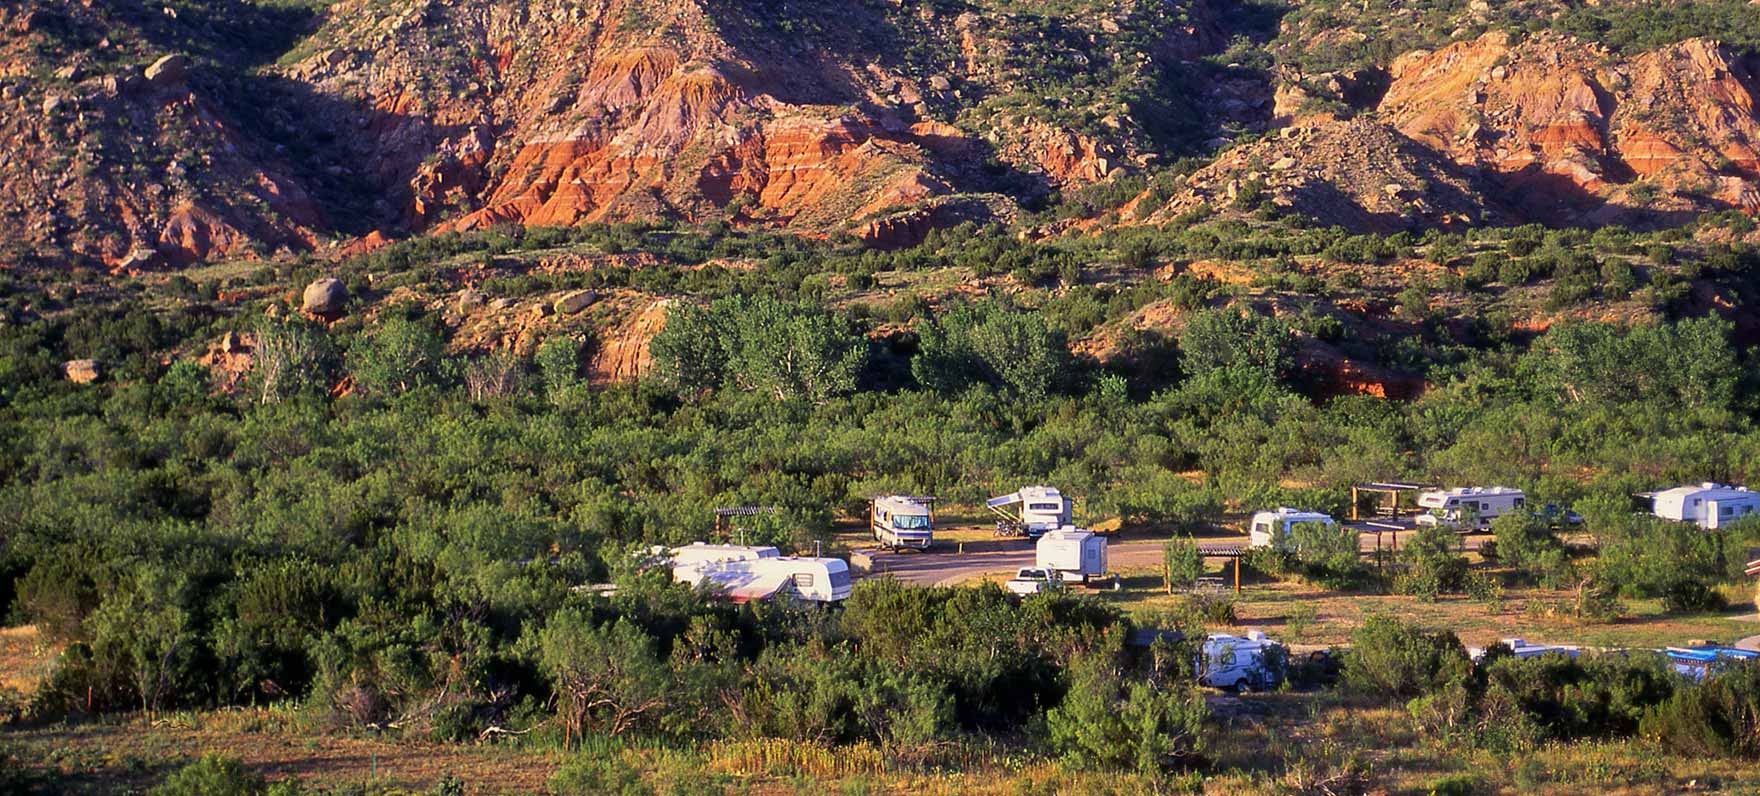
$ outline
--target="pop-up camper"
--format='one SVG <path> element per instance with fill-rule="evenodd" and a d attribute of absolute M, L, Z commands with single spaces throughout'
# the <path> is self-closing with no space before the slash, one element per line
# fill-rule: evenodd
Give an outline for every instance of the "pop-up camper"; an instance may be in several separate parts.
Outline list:
<path fill-rule="evenodd" d="M 1021 534 L 1034 539 L 1045 533 L 1072 524 L 1073 502 L 1056 488 L 1048 486 L 1028 486 L 1013 493 L 992 498 L 986 502 L 986 507 L 1000 518 L 996 526 L 999 531 Z"/>

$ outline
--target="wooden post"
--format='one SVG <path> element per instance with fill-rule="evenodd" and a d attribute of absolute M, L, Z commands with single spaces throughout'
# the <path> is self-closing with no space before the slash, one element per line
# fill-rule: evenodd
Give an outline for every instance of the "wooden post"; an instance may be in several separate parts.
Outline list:
<path fill-rule="evenodd" d="M 1359 489 L 1354 484 L 1351 488 L 1351 498 L 1350 517 L 1353 522 L 1359 519 L 1358 513 L 1359 493 Z"/>
<path fill-rule="evenodd" d="M 1234 591 L 1238 596 L 1241 592 L 1241 577 L 1242 557 L 1237 555 L 1234 560 L 1235 565 L 1234 570 Z"/>

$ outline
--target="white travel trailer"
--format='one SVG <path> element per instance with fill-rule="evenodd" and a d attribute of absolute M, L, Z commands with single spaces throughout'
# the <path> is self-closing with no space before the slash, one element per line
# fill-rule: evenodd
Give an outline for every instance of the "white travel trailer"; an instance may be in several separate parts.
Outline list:
<path fill-rule="evenodd" d="M 702 542 L 695 542 L 691 544 L 672 548 L 667 552 L 674 567 L 698 564 L 781 557 L 778 548 L 771 546 L 752 546 L 717 544 L 709 544 Z"/>
<path fill-rule="evenodd" d="M 1046 532 L 1061 528 L 1073 522 L 1073 501 L 1053 486 L 1028 486 L 1010 494 L 992 498 L 986 502 L 987 508 L 1000 517 L 997 529 L 1019 533 L 1035 539 Z"/>
<path fill-rule="evenodd" d="M 1258 548 L 1287 545 L 1294 526 L 1305 523 L 1317 523 L 1333 527 L 1337 523 L 1330 515 L 1285 507 L 1280 507 L 1273 511 L 1262 511 L 1254 514 L 1249 525 L 1249 539 L 1251 547 Z"/>
<path fill-rule="evenodd" d="M 1252 630 L 1244 638 L 1226 634 L 1210 634 L 1203 644 L 1199 669 L 1199 682 L 1207 686 L 1230 689 L 1239 692 L 1274 689 L 1282 682 L 1287 665 L 1287 652 L 1281 644 L 1268 638 L 1263 632 Z"/>
<path fill-rule="evenodd" d="M 1036 544 L 1036 565 L 1038 569 L 1055 571 L 1063 581 L 1079 580 L 1085 585 L 1104 576 L 1107 571 L 1107 539 L 1088 530 L 1066 526 L 1043 534 Z"/>
<path fill-rule="evenodd" d="M 694 585 L 711 584 L 735 602 L 769 599 L 781 594 L 806 602 L 833 603 L 847 599 L 851 590 L 851 577 L 848 563 L 838 558 L 782 556 L 714 561 L 674 567 L 674 580 Z"/>
<path fill-rule="evenodd" d="M 1578 657 L 1580 649 L 1574 646 L 1538 644 L 1529 643 L 1525 639 L 1517 638 L 1504 638 L 1500 643 L 1508 648 L 1514 657 L 1522 658 L 1535 657 L 1551 653 L 1557 653 L 1572 658 Z M 1481 661 L 1487 649 L 1479 648 L 1473 648 L 1468 650 L 1470 658 L 1475 662 Z"/>
<path fill-rule="evenodd" d="M 933 543 L 933 514 L 929 506 L 933 498 L 892 495 L 875 498 L 871 504 L 871 529 L 875 540 L 883 547 L 890 549 L 910 549 L 927 550 Z"/>
<path fill-rule="evenodd" d="M 1525 509 L 1526 497 L 1522 490 L 1498 486 L 1488 487 L 1465 487 L 1420 493 L 1417 504 L 1428 511 L 1417 516 L 1416 521 L 1419 525 L 1447 527 L 1462 531 L 1486 530 L 1497 516 Z"/>
<path fill-rule="evenodd" d="M 1704 529 L 1715 529 L 1760 511 L 1760 494 L 1741 486 L 1729 486 L 1707 482 L 1696 485 L 1684 486 L 1652 493 L 1652 513 L 1660 518 L 1693 523 Z"/>

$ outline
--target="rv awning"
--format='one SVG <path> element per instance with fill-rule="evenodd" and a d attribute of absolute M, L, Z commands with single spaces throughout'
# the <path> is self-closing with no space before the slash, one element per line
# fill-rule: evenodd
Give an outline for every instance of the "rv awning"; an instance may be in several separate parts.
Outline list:
<path fill-rule="evenodd" d="M 1017 492 L 1002 496 L 992 498 L 986 501 L 986 506 L 993 508 L 1022 502 L 1024 500 L 1018 491 Z"/>
<path fill-rule="evenodd" d="M 772 506 L 742 506 L 738 507 L 722 507 L 714 509 L 714 515 L 718 517 L 737 516 L 751 516 L 759 514 L 773 514 L 779 512 L 779 508 Z"/>

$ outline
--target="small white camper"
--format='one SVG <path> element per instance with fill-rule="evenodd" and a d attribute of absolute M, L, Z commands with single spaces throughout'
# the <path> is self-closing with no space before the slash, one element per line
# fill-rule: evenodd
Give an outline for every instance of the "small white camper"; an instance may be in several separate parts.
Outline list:
<path fill-rule="evenodd" d="M 1022 534 L 1030 538 L 1035 538 L 1049 531 L 1058 529 L 1073 523 L 1073 501 L 1055 487 L 1045 486 L 1028 486 L 1010 494 L 992 498 L 986 501 L 986 506 L 999 517 L 998 530 Z"/>
<path fill-rule="evenodd" d="M 1045 532 L 1036 543 L 1036 565 L 1039 569 L 1055 571 L 1062 581 L 1079 581 L 1086 585 L 1104 576 L 1107 571 L 1107 539 L 1088 530 L 1066 526 L 1062 528 Z"/>
<path fill-rule="evenodd" d="M 1280 506 L 1277 510 L 1256 512 L 1249 523 L 1249 541 L 1252 548 L 1285 547 L 1289 542 L 1293 527 L 1305 523 L 1317 523 L 1333 527 L 1337 523 L 1330 515 Z"/>
<path fill-rule="evenodd" d="M 1705 529 L 1715 529 L 1760 512 L 1760 494 L 1741 486 L 1729 486 L 1707 482 L 1696 485 L 1678 487 L 1650 494 L 1653 515 L 1675 521 L 1692 522 Z"/>
<path fill-rule="evenodd" d="M 1474 531 L 1487 529 L 1496 517 L 1524 509 L 1526 499 L 1525 492 L 1513 488 L 1495 486 L 1491 487 L 1467 487 L 1425 492 L 1419 494 L 1418 505 L 1428 511 L 1417 516 L 1416 521 L 1419 525 L 1448 527 L 1461 531 Z"/>
<path fill-rule="evenodd" d="M 927 550 L 933 543 L 933 514 L 928 504 L 933 498 L 892 495 L 873 499 L 870 512 L 871 528 L 874 539 L 883 547 L 890 549 L 908 549 Z"/>
<path fill-rule="evenodd" d="M 1262 631 L 1252 630 L 1244 638 L 1226 634 L 1210 634 L 1203 644 L 1198 678 L 1201 685 L 1234 690 L 1238 692 L 1274 689 L 1282 682 L 1287 665 L 1287 652 L 1281 644 L 1268 638 Z"/>

